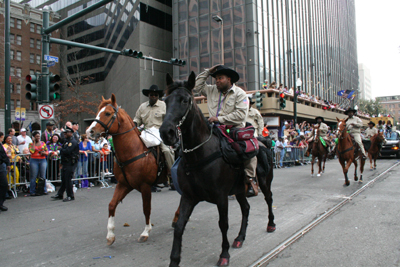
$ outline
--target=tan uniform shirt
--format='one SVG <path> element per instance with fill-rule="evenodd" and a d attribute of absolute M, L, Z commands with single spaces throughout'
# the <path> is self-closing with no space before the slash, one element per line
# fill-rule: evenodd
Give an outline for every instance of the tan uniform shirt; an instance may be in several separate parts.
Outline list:
<path fill-rule="evenodd" d="M 264 127 L 264 122 L 262 117 L 259 111 L 258 110 L 251 107 L 250 106 L 246 120 L 246 122 L 248 122 L 252 124 L 254 126 L 255 130 L 255 136 L 262 136 L 262 132 Z"/>
<path fill-rule="evenodd" d="M 361 134 L 361 128 L 363 125 L 363 123 L 361 119 L 355 116 L 352 116 L 354 117 L 348 119 L 346 123 L 346 125 L 349 125 L 348 128 L 351 134 Z M 350 125 L 352 123 L 354 123 L 354 125 Z"/>
<path fill-rule="evenodd" d="M 328 126 L 323 122 L 321 122 L 319 126 L 320 134 L 321 137 L 325 138 L 329 129 L 328 130 Z"/>
<path fill-rule="evenodd" d="M 166 112 L 166 107 L 165 102 L 159 100 L 152 106 L 150 106 L 149 101 L 142 103 L 137 111 L 135 116 L 134 118 L 134 122 L 136 122 L 138 126 L 144 124 L 145 128 L 149 128 L 154 127 L 158 129 L 160 128 L 163 122 Z"/>
<path fill-rule="evenodd" d="M 368 139 L 378 133 L 378 129 L 374 127 L 372 128 L 367 128 L 364 133 L 364 138 Z"/>
<path fill-rule="evenodd" d="M 249 101 L 247 96 L 244 90 L 234 85 L 229 89 L 225 96 L 217 89 L 216 85 L 208 85 L 206 82 L 210 74 L 207 68 L 205 71 L 201 73 L 197 76 L 195 86 L 193 90 L 194 93 L 201 93 L 202 95 L 207 97 L 207 102 L 209 114 L 210 117 L 217 117 L 220 123 L 226 125 L 233 125 L 239 127 L 245 127 L 245 122 L 248 112 Z"/>

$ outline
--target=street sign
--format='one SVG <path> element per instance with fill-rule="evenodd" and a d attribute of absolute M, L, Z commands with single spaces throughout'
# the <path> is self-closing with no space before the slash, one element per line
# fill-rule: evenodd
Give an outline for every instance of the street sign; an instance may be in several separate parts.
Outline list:
<path fill-rule="evenodd" d="M 57 63 L 54 61 L 49 61 L 51 62 L 47 63 L 47 67 L 51 67 L 55 65 Z"/>
<path fill-rule="evenodd" d="M 44 105 L 40 105 L 38 106 L 39 112 L 39 116 L 41 120 L 52 119 L 54 118 L 54 108 L 52 104 L 48 104 Z"/>
<path fill-rule="evenodd" d="M 20 108 L 18 107 L 16 108 L 15 109 L 15 119 L 19 121 L 20 119 Z"/>
<path fill-rule="evenodd" d="M 44 60 L 49 61 L 53 61 L 57 63 L 58 63 L 58 57 L 48 55 L 44 55 Z"/>
<path fill-rule="evenodd" d="M 26 108 L 20 108 L 20 115 L 21 121 L 25 121 L 26 115 Z"/>

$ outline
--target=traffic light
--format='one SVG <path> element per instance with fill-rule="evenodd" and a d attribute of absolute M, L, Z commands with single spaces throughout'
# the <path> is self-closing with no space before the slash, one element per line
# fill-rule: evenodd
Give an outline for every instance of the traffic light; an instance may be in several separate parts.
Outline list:
<path fill-rule="evenodd" d="M 38 75 L 28 75 L 26 76 L 26 80 L 28 83 L 25 87 L 25 89 L 28 91 L 25 96 L 27 97 L 25 98 L 33 102 L 37 100 L 39 100 L 38 97 L 38 92 L 40 88 L 39 78 Z"/>
<path fill-rule="evenodd" d="M 127 56 L 128 56 L 136 58 L 143 58 L 143 53 L 140 51 L 138 51 L 130 49 L 123 49 L 121 52 L 122 55 Z"/>
<path fill-rule="evenodd" d="M 50 72 L 49 79 L 50 83 L 49 84 L 49 100 L 59 100 L 60 98 L 60 93 L 56 91 L 59 91 L 60 89 L 60 85 L 57 83 L 60 81 L 60 77 L 59 75 L 55 75 L 51 73 Z"/>
<path fill-rule="evenodd" d="M 257 109 L 261 109 L 262 105 L 263 107 L 262 98 L 266 95 L 261 94 L 260 92 L 256 92 L 255 95 L 256 101 L 256 105 Z"/>
<path fill-rule="evenodd" d="M 140 51 L 138 51 L 134 50 L 133 53 L 132 57 L 137 58 L 143 58 L 143 53 Z"/>
<path fill-rule="evenodd" d="M 280 93 L 279 96 L 279 103 L 280 109 L 284 109 L 286 106 L 285 94 L 284 93 Z"/>
<path fill-rule="evenodd" d="M 186 61 L 179 59 L 175 58 L 171 58 L 170 63 L 171 61 L 171 64 L 180 66 L 184 66 L 186 65 Z"/>

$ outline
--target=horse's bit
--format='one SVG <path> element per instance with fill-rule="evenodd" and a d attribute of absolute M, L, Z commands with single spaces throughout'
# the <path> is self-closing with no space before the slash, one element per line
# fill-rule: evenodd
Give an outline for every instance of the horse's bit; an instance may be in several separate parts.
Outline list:
<path fill-rule="evenodd" d="M 192 98 L 190 98 L 190 104 L 186 111 L 184 115 L 176 126 L 177 134 L 179 138 L 181 144 L 181 148 L 184 153 L 188 153 L 193 151 L 199 148 L 210 140 L 212 136 L 212 130 L 210 130 L 210 134 L 209 138 L 202 143 L 191 149 L 184 149 L 183 144 L 183 138 L 180 126 L 181 127 L 183 123 L 186 119 L 189 112 L 192 108 L 193 105 Z"/>

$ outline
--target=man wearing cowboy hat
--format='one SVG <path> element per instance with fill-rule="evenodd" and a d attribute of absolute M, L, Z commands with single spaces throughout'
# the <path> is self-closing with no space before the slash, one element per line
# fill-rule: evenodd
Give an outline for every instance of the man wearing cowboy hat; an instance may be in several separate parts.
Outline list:
<path fill-rule="evenodd" d="M 144 127 L 148 129 L 154 127 L 158 130 L 161 126 L 166 113 L 166 103 L 158 99 L 164 95 L 163 89 L 159 89 L 157 85 L 151 85 L 150 89 L 143 89 L 142 92 L 145 96 L 149 97 L 149 101 L 142 103 L 138 109 L 134 118 L 134 122 L 136 126 L 144 125 Z M 161 142 L 160 146 L 161 150 L 164 154 L 169 171 L 174 163 L 174 154 L 172 150 L 167 146 Z M 156 188 L 152 188 L 152 192 L 157 192 Z"/>
<path fill-rule="evenodd" d="M 371 137 L 378 133 L 378 129 L 374 127 L 375 125 L 375 123 L 371 121 L 368 123 L 368 127 L 364 132 L 364 138 L 366 139 L 370 139 L 370 137 Z"/>
<path fill-rule="evenodd" d="M 328 150 L 331 148 L 331 141 L 327 137 L 327 133 L 329 129 L 327 125 L 324 122 L 324 118 L 320 116 L 318 116 L 315 118 L 317 125 L 319 125 L 320 136 L 326 143 Z M 314 140 L 314 135 L 312 131 L 310 134 L 310 136 L 307 140 L 308 144 L 309 142 L 308 148 L 305 155 L 306 156 L 308 157 L 311 151 L 313 142 Z"/>
<path fill-rule="evenodd" d="M 362 120 L 356 116 L 354 116 L 357 112 L 358 111 L 352 108 L 348 108 L 344 113 L 344 114 L 349 116 L 346 122 L 347 128 L 349 131 L 349 133 L 353 135 L 354 139 L 359 146 L 364 157 L 366 158 L 366 155 L 364 147 L 362 143 L 361 132 L 361 128 L 363 124 Z"/>
<path fill-rule="evenodd" d="M 217 124 L 232 125 L 241 128 L 245 127 L 245 124 L 249 108 L 249 101 L 245 91 L 234 84 L 239 80 L 239 74 L 235 71 L 223 65 L 216 65 L 211 68 L 204 71 L 197 76 L 195 86 L 193 92 L 207 97 L 207 103 L 209 115 L 208 122 Z M 249 187 L 248 195 L 257 195 L 258 191 L 255 185 L 255 181 L 257 162 L 256 156 L 251 159 L 244 162 L 246 178 L 252 184 Z M 215 79 L 215 85 L 209 85 L 206 82 L 210 75 Z"/>
<path fill-rule="evenodd" d="M 252 106 L 255 102 L 253 101 L 251 97 L 249 97 L 249 107 L 248 116 L 247 114 L 246 122 L 252 124 L 255 129 L 254 137 L 255 135 L 255 137 L 264 135 L 263 134 L 264 122 L 262 117 L 259 111 L 258 110 L 253 108 Z"/>

